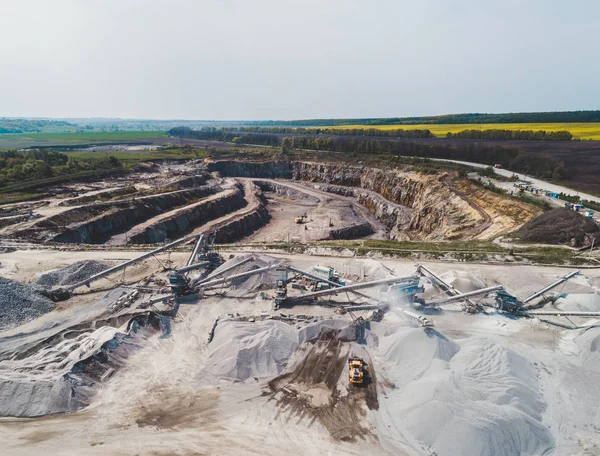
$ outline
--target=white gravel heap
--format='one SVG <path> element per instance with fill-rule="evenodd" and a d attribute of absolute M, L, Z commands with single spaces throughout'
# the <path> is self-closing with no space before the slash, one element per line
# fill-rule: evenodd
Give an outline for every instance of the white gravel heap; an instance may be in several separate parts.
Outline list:
<path fill-rule="evenodd" d="M 386 375 L 397 387 L 390 392 L 386 407 L 390 407 L 395 427 L 406 430 L 438 455 L 495 455 L 502 456 L 547 454 L 554 446 L 552 435 L 541 419 L 546 406 L 538 386 L 536 370 L 531 362 L 510 349 L 499 345 L 487 339 L 475 338 L 454 342 L 437 331 L 420 328 L 403 328 L 380 341 L 385 360 Z"/>
<path fill-rule="evenodd" d="M 66 267 L 45 273 L 38 278 L 35 283 L 40 286 L 47 287 L 51 287 L 59 285 L 70 285 L 86 279 L 93 275 L 98 273 L 108 268 L 109 266 L 100 262 L 92 260 L 84 260 L 72 264 Z"/>
<path fill-rule="evenodd" d="M 14 327 L 27 322 L 54 309 L 54 303 L 48 298 L 38 293 L 34 287 L 12 280 L 6 278 L 0 277 L 0 329 L 4 329 L 8 327 Z"/>
<path fill-rule="evenodd" d="M 305 326 L 299 329 L 277 320 L 267 320 L 252 323 L 226 320 L 219 323 L 215 332 L 215 336 L 209 347 L 209 354 L 206 362 L 205 373 L 217 379 L 237 382 L 255 378 L 275 377 L 280 374 L 300 344 L 317 337 L 321 332 L 332 329 L 341 330 L 338 337 L 344 339 L 352 338 L 355 330 L 349 326 L 348 322 L 340 320 L 325 320 Z"/>

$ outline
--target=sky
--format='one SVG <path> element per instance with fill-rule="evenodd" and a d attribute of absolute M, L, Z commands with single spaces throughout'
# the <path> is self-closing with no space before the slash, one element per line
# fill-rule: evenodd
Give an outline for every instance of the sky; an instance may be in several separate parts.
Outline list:
<path fill-rule="evenodd" d="M 217 120 L 394 117 L 473 112 L 514 112 L 600 109 L 600 0 L 587 0 L 287 0 L 0 0 L 0 116 L 25 117 L 112 117 L 158 119 L 213 119 Z"/>

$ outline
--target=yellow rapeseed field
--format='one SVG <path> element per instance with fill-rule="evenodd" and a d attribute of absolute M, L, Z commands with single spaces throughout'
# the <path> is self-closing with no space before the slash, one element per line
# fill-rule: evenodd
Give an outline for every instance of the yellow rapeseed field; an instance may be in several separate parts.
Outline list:
<path fill-rule="evenodd" d="M 438 137 L 443 137 L 449 132 L 454 133 L 469 129 L 477 129 L 481 130 L 494 129 L 527 130 L 538 130 L 553 131 L 566 130 L 572 133 L 574 138 L 585 140 L 600 140 L 600 123 L 499 123 L 494 124 L 430 124 L 408 125 L 354 125 L 331 127 L 327 128 L 375 128 L 384 130 L 397 129 L 429 129 L 432 133 Z"/>

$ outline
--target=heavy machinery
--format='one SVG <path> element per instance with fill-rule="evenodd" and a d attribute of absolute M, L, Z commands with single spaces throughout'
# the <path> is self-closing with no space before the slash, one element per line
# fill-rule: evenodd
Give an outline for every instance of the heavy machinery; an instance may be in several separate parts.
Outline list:
<path fill-rule="evenodd" d="M 338 284 L 344 285 L 340 280 L 339 273 L 335 271 L 335 269 L 330 267 L 317 265 L 312 267 L 311 273 L 315 276 L 329 282 L 340 283 Z"/>
<path fill-rule="evenodd" d="M 409 318 L 415 321 L 424 327 L 433 327 L 434 325 L 434 321 L 424 316 L 411 311 L 410 310 L 402 309 L 402 313 L 408 317 Z"/>
<path fill-rule="evenodd" d="M 176 296 L 183 296 L 188 293 L 190 289 L 190 285 L 185 273 L 182 273 L 176 270 L 170 273 L 168 277 L 170 286 L 172 293 Z"/>
<path fill-rule="evenodd" d="M 199 250 L 197 253 L 198 257 L 198 261 L 206 261 L 210 262 L 209 270 L 213 270 L 222 264 L 223 260 L 218 253 L 214 251 L 214 247 L 215 241 L 217 235 L 217 231 L 202 236 L 202 242 Z"/>
<path fill-rule="evenodd" d="M 349 292 L 356 293 L 357 290 L 380 286 L 395 283 L 399 283 L 414 280 L 416 276 L 404 276 L 400 277 L 393 277 L 374 281 L 357 283 L 350 285 L 342 286 L 324 290 L 313 292 L 298 296 L 288 297 L 285 301 L 286 305 L 293 305 L 309 301 L 315 301 L 319 298 L 333 295 L 337 295 Z"/>
<path fill-rule="evenodd" d="M 424 300 L 416 296 L 417 293 L 424 293 L 424 287 L 420 284 L 420 280 L 417 278 L 408 282 L 391 285 L 386 291 L 387 293 L 387 298 L 393 303 L 398 304 L 407 303 L 411 304 L 416 303 L 423 305 L 426 304 Z"/>
<path fill-rule="evenodd" d="M 277 279 L 275 293 L 274 305 L 274 309 L 277 310 L 280 304 L 284 301 L 287 296 L 288 269 L 284 267 L 276 268 Z"/>
<path fill-rule="evenodd" d="M 144 253 L 130 260 L 124 262 L 93 275 L 79 282 L 49 291 L 48 294 L 54 301 L 60 301 L 68 299 L 72 294 L 74 290 L 85 285 L 89 287 L 91 283 L 118 271 L 125 269 L 126 267 L 141 261 L 147 258 L 154 256 L 158 253 L 171 249 L 175 247 L 192 241 L 198 237 L 196 236 L 188 236 L 162 246 L 149 252 Z"/>
<path fill-rule="evenodd" d="M 349 360 L 349 380 L 350 384 L 357 385 L 362 385 L 366 383 L 367 379 L 367 364 L 360 358 L 352 356 Z"/>
<path fill-rule="evenodd" d="M 521 303 L 518 298 L 505 290 L 503 289 L 496 291 L 495 298 L 496 305 L 498 309 L 504 312 L 511 313 L 517 313 L 521 308 Z"/>
<path fill-rule="evenodd" d="M 308 222 L 308 217 L 306 212 L 303 214 L 295 218 L 295 223 L 298 224 L 303 224 Z"/>

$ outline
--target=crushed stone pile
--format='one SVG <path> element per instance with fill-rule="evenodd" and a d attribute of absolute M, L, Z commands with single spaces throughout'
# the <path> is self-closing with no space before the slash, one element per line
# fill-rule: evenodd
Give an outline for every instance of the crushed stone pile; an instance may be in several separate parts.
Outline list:
<path fill-rule="evenodd" d="M 242 381 L 254 377 L 273 377 L 278 375 L 283 369 L 288 359 L 298 347 L 298 338 L 296 330 L 291 326 L 280 321 L 268 320 L 251 324 L 243 322 L 227 321 L 219 323 L 213 340 L 210 345 L 210 351 L 206 365 L 206 373 L 220 379 L 235 381 Z"/>
<path fill-rule="evenodd" d="M 10 327 L 14 327 L 29 321 L 54 309 L 54 303 L 48 298 L 38 293 L 32 286 L 16 281 L 0 277 L 0 329 L 4 329 Z"/>
<path fill-rule="evenodd" d="M 348 322 L 337 320 L 325 320 L 310 324 L 298 329 L 280 321 L 274 320 L 268 320 L 252 323 L 226 320 L 219 323 L 216 329 L 214 338 L 210 344 L 205 369 L 206 374 L 216 379 L 237 382 L 257 378 L 275 377 L 281 373 L 294 353 L 301 344 L 308 340 L 314 339 L 324 332 L 335 331 L 338 339 L 348 340 L 353 339 L 355 330 L 349 326 Z"/>
<path fill-rule="evenodd" d="M 42 274 L 36 281 L 36 285 L 48 288 L 49 287 L 60 285 L 70 285 L 86 279 L 93 275 L 98 273 L 108 268 L 109 266 L 101 262 L 90 260 L 84 260 L 72 264 L 66 267 Z"/>
<path fill-rule="evenodd" d="M 277 279 L 277 272 L 273 269 L 255 275 L 238 279 L 232 281 L 232 286 L 228 292 L 228 296 L 235 296 L 239 297 L 243 296 L 264 290 L 270 290 L 275 286 Z M 235 275 L 255 269 L 262 268 L 279 261 L 272 257 L 261 255 L 253 255 L 255 261 L 248 262 L 229 272 L 228 275 Z M 224 269 L 234 265 L 242 261 L 247 256 L 240 256 L 227 261 L 213 272 L 207 279 Z"/>
<path fill-rule="evenodd" d="M 591 220 L 586 218 L 581 214 L 567 208 L 557 208 L 546 212 L 525 224 L 518 232 L 519 236 L 524 240 L 528 242 L 534 242 L 550 244 L 568 244 L 575 247 L 590 245 L 593 239 L 600 240 L 600 227 Z"/>
<path fill-rule="evenodd" d="M 452 270 L 442 274 L 439 276 L 449 284 L 458 289 L 462 292 L 468 292 L 477 290 L 486 287 L 485 282 L 466 271 L 460 270 Z"/>
<path fill-rule="evenodd" d="M 562 311 L 567 311 L 596 312 L 600 312 L 600 293 L 596 292 L 597 293 L 570 293 L 560 297 L 555 303 L 555 306 Z"/>

